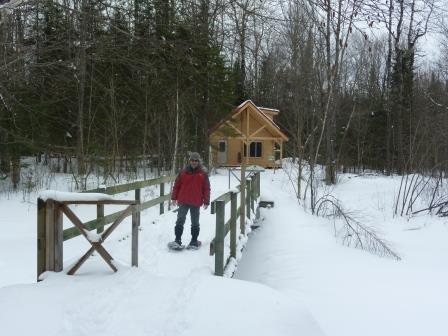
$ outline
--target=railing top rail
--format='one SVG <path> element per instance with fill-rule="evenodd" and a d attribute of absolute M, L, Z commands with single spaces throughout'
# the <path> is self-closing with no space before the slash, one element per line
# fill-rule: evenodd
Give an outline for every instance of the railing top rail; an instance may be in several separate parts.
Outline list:
<path fill-rule="evenodd" d="M 232 193 L 237 193 L 241 192 L 241 187 L 239 184 L 238 186 L 229 191 L 222 194 L 216 198 L 212 201 L 210 202 L 214 202 L 222 200 L 226 202 L 227 203 L 229 202 L 231 198 L 230 198 Z"/>
<path fill-rule="evenodd" d="M 211 214 L 214 214 L 215 212 L 215 202 L 218 201 L 224 201 L 226 205 L 231 199 L 231 194 L 233 193 L 237 193 L 237 194 L 241 192 L 241 184 L 235 187 L 231 190 L 222 194 L 210 202 L 211 206 Z M 254 175 L 259 174 L 259 172 L 254 172 Z"/>
<path fill-rule="evenodd" d="M 55 202 L 61 203 L 65 205 L 74 204 L 80 204 L 95 205 L 99 204 L 100 205 L 135 205 L 138 203 L 134 200 L 77 200 L 75 201 L 57 201 Z"/>
<path fill-rule="evenodd" d="M 163 176 L 153 179 L 141 181 L 134 182 L 120 185 L 112 186 L 104 188 L 98 188 L 85 191 L 83 193 L 104 193 L 109 195 L 113 195 L 126 192 L 155 185 L 170 182 L 176 180 L 176 176 Z"/>

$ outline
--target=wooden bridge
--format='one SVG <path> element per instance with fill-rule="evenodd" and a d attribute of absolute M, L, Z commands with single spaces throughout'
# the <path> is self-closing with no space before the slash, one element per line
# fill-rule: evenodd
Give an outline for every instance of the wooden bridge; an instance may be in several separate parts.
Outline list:
<path fill-rule="evenodd" d="M 41 274 L 47 271 L 61 272 L 63 268 L 63 242 L 78 236 L 83 235 L 92 246 L 66 273 L 72 276 L 94 251 L 97 251 L 113 271 L 117 271 L 112 255 L 101 245 L 112 233 L 126 217 L 132 216 L 131 266 L 138 266 L 138 235 L 140 223 L 141 211 L 159 205 L 159 213 L 164 214 L 166 205 L 171 197 L 170 193 L 165 194 L 166 183 L 174 182 L 176 176 L 164 176 L 158 178 L 109 187 L 90 190 L 83 193 L 71 193 L 45 192 L 38 198 L 37 233 L 37 277 L 38 281 Z M 215 275 L 223 276 L 226 265 L 232 258 L 236 258 L 237 244 L 237 219 L 243 206 L 247 218 L 251 219 L 251 213 L 258 213 L 256 208 L 260 194 L 260 173 L 256 172 L 250 175 L 246 180 L 243 194 L 240 185 L 212 200 L 210 210 L 215 215 L 216 225 L 215 237 L 210 244 L 210 255 L 215 257 Z M 83 223 L 70 208 L 71 204 L 96 205 L 97 218 L 93 220 Z M 159 185 L 159 197 L 141 203 L 141 189 Z M 124 210 L 105 215 L 104 206 L 110 204 L 127 206 Z M 134 200 L 119 200 L 111 197 L 130 191 L 134 192 Z M 230 254 L 225 262 L 224 239 L 230 233 Z M 63 230 L 63 213 L 73 223 L 74 227 Z M 245 220 L 240 222 L 240 234 L 246 234 Z M 230 213 L 225 213 L 226 205 L 230 202 Z"/>

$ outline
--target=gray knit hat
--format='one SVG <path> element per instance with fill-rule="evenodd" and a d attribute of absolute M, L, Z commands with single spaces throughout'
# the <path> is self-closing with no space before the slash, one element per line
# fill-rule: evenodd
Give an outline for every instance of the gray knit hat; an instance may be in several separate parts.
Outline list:
<path fill-rule="evenodd" d="M 195 152 L 190 152 L 190 155 L 189 160 L 201 161 L 201 158 L 199 153 Z"/>

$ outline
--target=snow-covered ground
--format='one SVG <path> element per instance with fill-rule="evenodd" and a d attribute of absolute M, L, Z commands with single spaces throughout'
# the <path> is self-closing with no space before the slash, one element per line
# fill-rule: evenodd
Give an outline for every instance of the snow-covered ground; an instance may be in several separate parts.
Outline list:
<path fill-rule="evenodd" d="M 448 310 L 448 227 L 446 220 L 434 217 L 424 216 L 407 221 L 403 219 L 394 219 L 392 215 L 392 205 L 394 193 L 399 187 L 399 178 L 344 176 L 334 192 L 346 207 L 355 212 L 367 223 L 379 229 L 402 258 L 401 262 L 376 256 L 364 251 L 342 246 L 333 235 L 333 226 L 325 219 L 306 214 L 297 204 L 290 190 L 290 184 L 281 173 L 262 180 L 262 193 L 276 195 L 275 207 L 263 213 L 265 217 L 262 229 L 253 233 L 236 273 L 236 278 L 264 284 L 294 298 L 307 307 L 327 335 L 349 336 L 390 335 L 448 335 L 448 326 L 445 315 Z"/>
<path fill-rule="evenodd" d="M 282 170 L 262 172 L 261 194 L 276 201 L 272 209 L 261 209 L 263 220 L 259 229 L 251 233 L 233 279 L 212 276 L 214 260 L 208 254 L 208 245 L 214 234 L 214 216 L 201 209 L 201 235 L 204 247 L 197 251 L 167 252 L 166 243 L 172 239 L 176 214 L 170 211 L 159 217 L 156 207 L 145 212 L 142 217 L 138 268 L 130 268 L 130 219 L 124 221 L 105 243 L 105 247 L 117 261 L 120 270 L 114 274 L 99 256 L 91 257 L 74 276 L 46 273 L 44 281 L 35 284 L 36 256 L 36 207 L 34 197 L 25 203 L 21 194 L 0 198 L 0 326 L 1 333 L 5 335 L 155 335 L 314 335 L 362 336 L 369 335 L 447 335 L 448 327 L 444 316 L 448 310 L 448 227 L 445 220 L 424 215 L 409 220 L 392 217 L 392 202 L 400 181 L 395 177 L 343 175 L 332 193 L 340 199 L 343 205 L 365 223 L 376 228 L 401 257 L 401 261 L 380 257 L 355 248 L 343 246 L 334 233 L 333 223 L 326 219 L 312 216 L 297 203 L 289 178 Z M 82 236 L 64 243 L 64 265 L 66 269 L 90 247 Z M 228 190 L 228 175 L 222 172 L 211 177 L 213 198 Z M 85 205 L 72 208 L 83 220 L 94 217 L 94 210 Z M 154 197 L 155 190 L 147 190 L 143 193 L 146 198 Z M 189 240 L 188 219 L 183 241 Z"/>

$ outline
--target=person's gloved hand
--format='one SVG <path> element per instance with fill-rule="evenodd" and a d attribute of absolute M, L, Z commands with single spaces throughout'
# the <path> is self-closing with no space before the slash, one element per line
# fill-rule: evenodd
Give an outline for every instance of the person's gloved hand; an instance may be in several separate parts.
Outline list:
<path fill-rule="evenodd" d="M 204 204 L 203 207 L 204 210 L 207 210 L 208 206 L 208 204 Z"/>
<path fill-rule="evenodd" d="M 173 200 L 171 201 L 173 206 L 176 207 L 178 204 L 177 200 Z"/>

